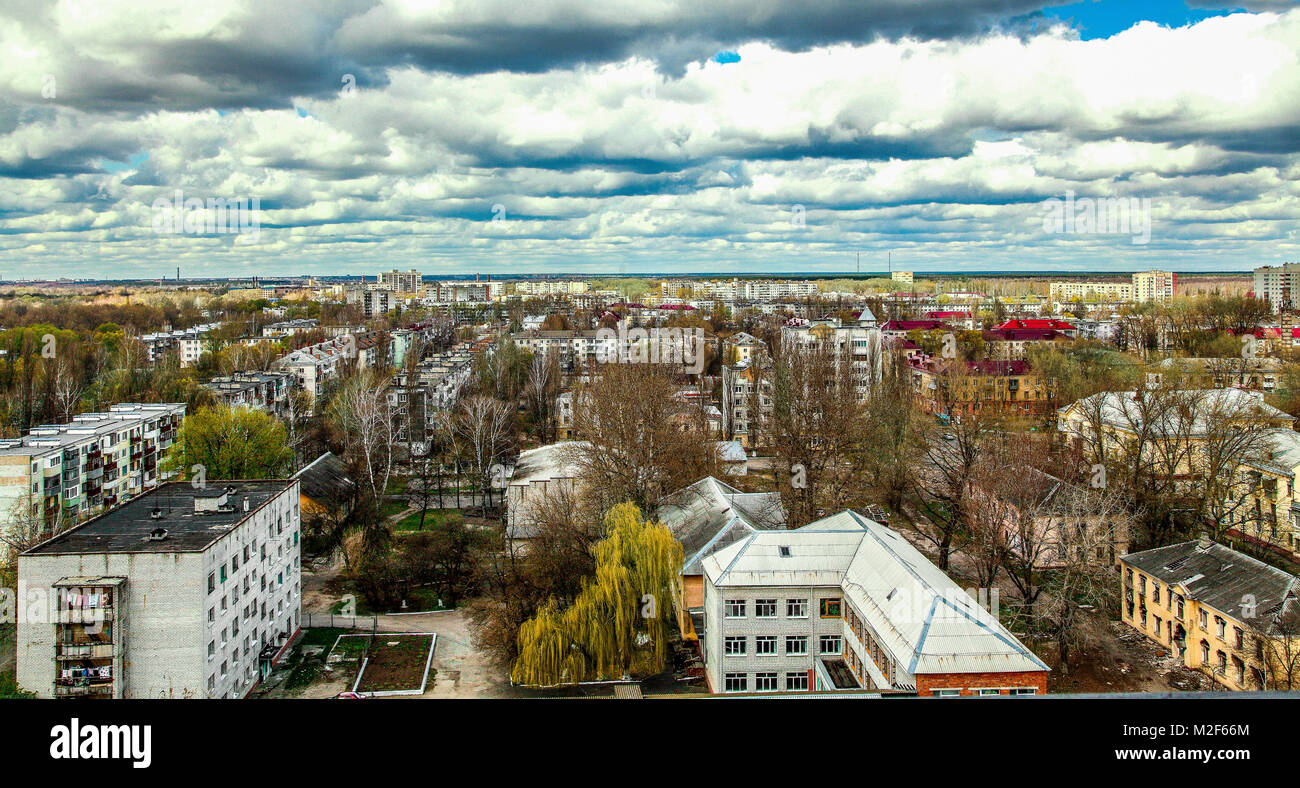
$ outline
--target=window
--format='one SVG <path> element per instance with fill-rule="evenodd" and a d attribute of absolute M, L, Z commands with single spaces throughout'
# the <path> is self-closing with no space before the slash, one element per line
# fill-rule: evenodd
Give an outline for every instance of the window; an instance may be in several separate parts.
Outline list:
<path fill-rule="evenodd" d="M 820 616 L 823 618 L 841 618 L 841 602 L 840 598 L 825 598 L 820 601 Z"/>
<path fill-rule="evenodd" d="M 776 617 L 777 613 L 777 600 L 773 599 L 760 599 L 755 601 L 755 617 Z"/>
<path fill-rule="evenodd" d="M 746 691 L 748 687 L 747 674 L 741 673 L 727 673 L 724 677 L 724 692 L 742 692 Z"/>
<path fill-rule="evenodd" d="M 777 678 L 778 674 L 774 672 L 768 672 L 764 673 L 755 673 L 755 691 L 774 691 L 778 690 Z"/>
<path fill-rule="evenodd" d="M 776 636 L 755 636 L 755 655 L 774 656 L 777 654 L 777 640 Z"/>
<path fill-rule="evenodd" d="M 1199 627 L 1202 629 L 1208 629 L 1208 617 L 1206 611 L 1202 610 L 1199 613 Z"/>
<path fill-rule="evenodd" d="M 727 618 L 744 618 L 746 615 L 746 600 L 726 600 L 724 606 L 724 616 Z"/>
<path fill-rule="evenodd" d="M 808 690 L 808 676 L 806 672 L 788 672 L 785 679 L 786 685 L 786 690 Z"/>
<path fill-rule="evenodd" d="M 1037 694 L 1037 689 L 1030 687 L 1017 687 L 1010 690 L 1010 695 L 1033 695 Z"/>
<path fill-rule="evenodd" d="M 744 636 L 729 636 L 724 638 L 724 654 L 729 655 L 742 655 L 746 654 L 747 640 Z"/>
<path fill-rule="evenodd" d="M 821 654 L 840 654 L 842 646 L 841 637 L 837 635 L 821 635 L 819 641 L 819 649 Z"/>
<path fill-rule="evenodd" d="M 227 579 L 227 566 L 223 563 L 220 569 L 220 582 L 224 583 Z"/>
<path fill-rule="evenodd" d="M 1215 622 L 1218 639 L 1225 639 L 1226 622 L 1221 617 L 1215 616 Z"/>
<path fill-rule="evenodd" d="M 960 696 L 961 692 L 960 688 L 949 688 L 947 689 L 938 689 L 934 690 L 933 695 L 936 697 L 955 697 Z"/>
<path fill-rule="evenodd" d="M 806 618 L 808 614 L 808 604 L 807 600 L 801 599 L 786 599 L 787 617 L 798 618 Z"/>
<path fill-rule="evenodd" d="M 786 636 L 786 655 L 804 655 L 808 653 L 808 636 Z"/>
<path fill-rule="evenodd" d="M 207 648 L 207 656 L 210 661 L 215 655 L 215 641 L 209 641 Z"/>
<path fill-rule="evenodd" d="M 981 688 L 972 690 L 973 694 L 977 696 L 996 696 L 1000 695 L 1000 691 L 997 689 Z"/>
<path fill-rule="evenodd" d="M 209 573 L 208 578 L 208 593 L 214 592 L 216 588 L 216 581 L 214 573 Z"/>

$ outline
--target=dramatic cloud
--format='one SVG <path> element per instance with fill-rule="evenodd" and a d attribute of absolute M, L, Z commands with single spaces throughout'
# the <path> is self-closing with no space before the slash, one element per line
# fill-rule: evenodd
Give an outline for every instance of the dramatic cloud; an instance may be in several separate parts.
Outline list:
<path fill-rule="evenodd" d="M 945 0 L 831 3 L 725 2 L 310 2 L 285 11 L 263 3 L 61 2 L 37 10 L 0 0 L 0 122 L 0 276 L 157 275 L 180 265 L 188 272 L 340 272 L 414 265 L 434 271 L 850 270 L 856 252 L 873 261 L 889 250 L 919 269 L 1169 266 L 1185 270 L 1296 260 L 1300 194 L 1300 11 L 1233 13 L 1174 28 L 1143 20 L 1108 38 L 1083 39 L 1063 24 L 1029 32 L 1015 21 L 1043 3 Z M 1153 211 L 1151 243 L 1136 245 L 1129 236 L 1045 234 L 1042 202 L 1066 196 L 1149 198 Z M 258 199 L 257 242 L 227 234 L 159 234 L 154 201 L 175 199 Z"/>

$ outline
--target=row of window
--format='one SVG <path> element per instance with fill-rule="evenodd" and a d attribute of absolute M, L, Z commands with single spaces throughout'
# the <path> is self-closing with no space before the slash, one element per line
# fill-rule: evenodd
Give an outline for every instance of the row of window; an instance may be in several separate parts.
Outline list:
<path fill-rule="evenodd" d="M 750 676 L 753 675 L 753 691 L 764 692 L 779 691 L 783 689 L 787 691 L 806 691 L 809 687 L 809 677 L 806 671 L 784 673 L 784 687 L 779 685 L 779 674 L 775 672 L 762 672 L 751 674 L 741 673 L 726 673 L 724 677 L 724 692 L 745 692 L 750 690 Z"/>
<path fill-rule="evenodd" d="M 748 652 L 748 636 L 725 636 L 724 641 L 724 656 L 745 656 Z M 777 656 L 778 636 L 770 636 L 754 636 L 754 654 L 758 656 Z M 803 656 L 808 654 L 808 636 L 804 635 L 785 636 L 785 655 L 790 656 Z M 842 653 L 842 638 L 838 635 L 820 635 L 819 640 L 819 653 L 837 655 Z"/>
<path fill-rule="evenodd" d="M 755 599 L 754 604 L 754 618 L 778 618 L 779 599 Z M 724 616 L 729 619 L 742 619 L 748 616 L 748 601 L 741 599 L 726 599 L 724 603 Z M 791 618 L 808 618 L 808 599 L 786 599 L 785 604 L 785 616 Z M 820 600 L 819 610 L 821 618 L 841 618 L 841 598 L 825 598 Z"/>

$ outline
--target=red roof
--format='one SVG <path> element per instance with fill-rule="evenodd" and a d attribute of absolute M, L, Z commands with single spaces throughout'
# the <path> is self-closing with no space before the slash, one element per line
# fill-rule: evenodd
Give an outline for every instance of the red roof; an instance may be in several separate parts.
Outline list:
<path fill-rule="evenodd" d="M 1072 331 L 1076 328 L 1071 324 L 1065 321 L 1057 319 L 1010 319 L 1000 325 L 994 326 L 994 330 L 1021 329 L 1050 329 L 1058 331 Z"/>
<path fill-rule="evenodd" d="M 972 316 L 970 312 L 966 311 L 930 311 L 925 313 L 925 317 L 933 319 L 954 318 L 961 318 L 966 319 Z"/>

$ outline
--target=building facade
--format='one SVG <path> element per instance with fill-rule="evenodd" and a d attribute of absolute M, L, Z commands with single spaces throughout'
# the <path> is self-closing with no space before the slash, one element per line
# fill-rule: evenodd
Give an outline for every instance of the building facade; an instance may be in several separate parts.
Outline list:
<path fill-rule="evenodd" d="M 1205 673 L 1230 690 L 1300 689 L 1300 578 L 1219 544 L 1205 540 L 1195 540 L 1121 556 L 1122 621 L 1166 649 L 1185 666 Z"/>
<path fill-rule="evenodd" d="M 771 692 L 888 692 L 920 695 L 1045 694 L 1048 667 L 975 600 L 940 571 L 899 534 L 848 509 L 793 531 L 756 531 L 703 559 L 704 593 L 700 638 L 709 688 L 716 693 Z"/>
<path fill-rule="evenodd" d="M 18 622 L 17 679 L 20 686 L 40 697 L 151 698 L 236 698 L 246 696 L 298 631 L 301 593 L 298 481 L 292 480 L 222 482 L 201 490 L 186 482 L 170 483 L 20 554 L 19 581 L 29 598 L 43 597 L 49 604 L 29 606 Z"/>

